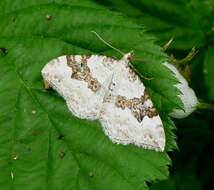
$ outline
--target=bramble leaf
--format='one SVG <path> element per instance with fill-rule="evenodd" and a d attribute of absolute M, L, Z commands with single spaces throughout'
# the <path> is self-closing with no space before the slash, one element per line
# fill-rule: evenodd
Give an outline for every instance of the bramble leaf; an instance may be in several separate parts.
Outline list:
<path fill-rule="evenodd" d="M 135 55 L 148 61 L 133 63 L 144 76 L 155 78 L 151 81 L 143 81 L 148 89 L 149 93 L 161 116 L 164 124 L 167 142 L 166 151 L 174 149 L 176 145 L 172 131 L 174 124 L 166 115 L 175 108 L 182 108 L 182 103 L 178 97 L 179 92 L 174 86 L 177 82 L 172 73 L 161 63 L 168 58 L 162 51 L 160 47 L 154 44 L 154 38 L 144 34 L 144 29 L 132 21 L 93 2 L 84 0 L 77 1 L 27 0 L 23 1 L 1 0 L 0 5 L 0 47 L 4 48 L 7 52 L 0 50 L 0 143 L 0 188 L 9 190 L 28 189 L 75 189 L 84 190 L 88 189 L 135 190 L 149 189 L 145 183 L 166 179 L 168 175 L 168 166 L 171 162 L 166 153 L 162 153 L 143 149 L 132 145 L 126 146 L 113 144 L 103 133 L 101 124 L 97 121 L 81 120 L 75 117 L 69 112 L 63 99 L 54 91 L 45 91 L 41 74 L 41 70 L 46 63 L 55 57 L 72 54 L 101 54 L 119 57 L 118 53 L 114 51 L 100 41 L 89 31 L 93 30 L 100 34 L 104 39 L 125 52 L 135 50 Z"/>

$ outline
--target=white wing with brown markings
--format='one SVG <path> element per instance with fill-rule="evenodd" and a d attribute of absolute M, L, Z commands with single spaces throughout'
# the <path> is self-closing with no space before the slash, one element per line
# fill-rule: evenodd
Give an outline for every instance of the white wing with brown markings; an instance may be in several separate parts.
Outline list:
<path fill-rule="evenodd" d="M 96 55 L 88 56 L 75 55 L 73 56 L 62 56 L 55 59 L 46 64 L 42 71 L 42 74 L 46 84 L 48 84 L 58 92 L 65 100 L 70 111 L 76 116 L 82 119 L 99 119 L 106 135 L 115 143 L 126 145 L 129 144 L 134 144 L 138 146 L 159 151 L 164 151 L 165 143 L 165 135 L 162 122 L 150 98 L 145 89 L 145 87 L 137 75 L 129 68 L 129 59 L 132 53 L 127 53 L 120 61 L 109 57 Z"/>
<path fill-rule="evenodd" d="M 59 93 L 66 101 L 68 107 L 71 112 L 76 116 L 82 119 L 98 119 L 103 102 L 103 100 L 111 79 L 112 73 L 108 68 L 101 64 L 102 60 L 106 58 L 105 56 L 80 56 L 78 55 L 74 56 L 62 56 L 52 60 L 42 69 L 42 75 L 47 85 L 47 83 Z"/>

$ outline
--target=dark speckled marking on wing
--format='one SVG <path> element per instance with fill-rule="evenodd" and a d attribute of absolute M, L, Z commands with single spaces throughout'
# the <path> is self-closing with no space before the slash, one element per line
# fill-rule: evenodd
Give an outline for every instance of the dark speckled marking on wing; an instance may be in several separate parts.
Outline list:
<path fill-rule="evenodd" d="M 91 56 L 81 56 L 81 63 L 77 63 L 75 59 L 75 56 L 66 56 L 67 61 L 67 65 L 71 67 L 73 72 L 71 78 L 87 82 L 88 84 L 88 88 L 95 92 L 100 89 L 101 85 L 99 81 L 95 78 L 91 76 L 90 69 L 87 65 L 87 59 L 91 58 L 89 57 Z"/>
<path fill-rule="evenodd" d="M 125 109 L 126 107 L 131 110 L 133 115 L 138 121 L 138 122 L 142 122 L 143 118 L 147 115 L 150 119 L 151 118 L 158 115 L 156 108 L 154 106 L 150 107 L 145 107 L 144 103 L 148 100 L 150 99 L 148 94 L 145 89 L 144 94 L 141 98 L 138 98 L 128 99 L 124 96 L 117 96 L 117 100 L 116 100 L 115 104 L 118 108 Z"/>

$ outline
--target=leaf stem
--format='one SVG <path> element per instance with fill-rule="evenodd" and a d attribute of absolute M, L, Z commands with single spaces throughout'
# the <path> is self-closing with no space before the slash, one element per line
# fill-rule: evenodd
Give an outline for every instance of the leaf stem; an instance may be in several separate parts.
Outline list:
<path fill-rule="evenodd" d="M 183 59 L 179 60 L 175 58 L 174 57 L 172 54 L 171 58 L 172 62 L 180 67 L 185 66 L 187 66 L 185 65 L 193 59 L 193 58 L 198 52 L 195 47 L 193 47 L 186 57 Z"/>
<path fill-rule="evenodd" d="M 214 110 L 214 105 L 212 104 L 208 104 L 210 103 L 203 102 L 203 100 L 199 99 L 199 102 L 197 106 L 198 109 L 209 110 Z"/>
<path fill-rule="evenodd" d="M 171 38 L 163 47 L 162 49 L 164 53 L 166 51 L 173 41 L 175 39 Z"/>

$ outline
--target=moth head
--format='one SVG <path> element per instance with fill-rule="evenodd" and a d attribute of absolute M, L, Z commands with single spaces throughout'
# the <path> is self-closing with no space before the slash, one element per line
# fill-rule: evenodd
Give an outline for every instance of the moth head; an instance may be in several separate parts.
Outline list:
<path fill-rule="evenodd" d="M 123 56 L 122 60 L 126 62 L 129 62 L 130 61 L 133 54 L 134 53 L 133 50 Z"/>

